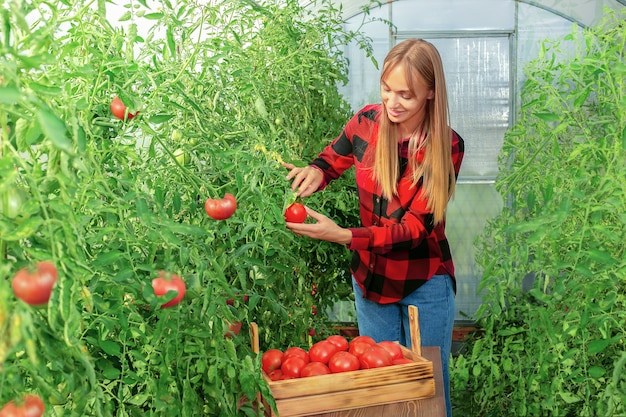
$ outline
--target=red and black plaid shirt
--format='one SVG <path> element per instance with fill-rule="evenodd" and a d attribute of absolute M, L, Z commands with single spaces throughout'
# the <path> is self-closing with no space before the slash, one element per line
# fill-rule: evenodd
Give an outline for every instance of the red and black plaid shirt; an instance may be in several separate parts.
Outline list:
<path fill-rule="evenodd" d="M 445 220 L 433 227 L 433 215 L 426 209 L 427 201 L 417 196 L 421 188 L 421 180 L 415 188 L 411 186 L 411 171 L 408 165 L 408 139 L 400 143 L 400 165 L 402 174 L 398 184 L 398 194 L 391 201 L 382 197 L 381 189 L 372 178 L 373 149 L 368 146 L 377 140 L 381 104 L 365 106 L 348 122 L 340 136 L 327 146 L 311 164 L 323 172 L 324 178 L 320 190 L 350 167 L 355 165 L 362 227 L 351 228 L 352 240 L 348 247 L 353 253 L 351 271 L 367 298 L 383 304 L 397 302 L 411 293 L 436 274 L 449 274 L 455 279 L 454 266 L 445 232 Z M 452 158 L 456 175 L 458 176 L 464 153 L 464 140 L 452 130 Z"/>

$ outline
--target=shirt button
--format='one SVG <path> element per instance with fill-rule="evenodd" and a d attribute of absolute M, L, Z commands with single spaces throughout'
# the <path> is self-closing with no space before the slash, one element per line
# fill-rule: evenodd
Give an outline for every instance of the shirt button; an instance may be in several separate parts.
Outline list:
<path fill-rule="evenodd" d="M 368 266 L 371 268 L 375 267 L 374 266 L 374 264 L 372 263 Z"/>

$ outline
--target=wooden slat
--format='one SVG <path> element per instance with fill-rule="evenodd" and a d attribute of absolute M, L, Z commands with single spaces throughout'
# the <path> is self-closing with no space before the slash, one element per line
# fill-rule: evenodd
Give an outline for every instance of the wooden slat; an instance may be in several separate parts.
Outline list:
<path fill-rule="evenodd" d="M 417 398 L 427 398 L 435 396 L 435 388 L 434 379 L 430 378 L 400 383 L 394 383 L 346 391 L 277 400 L 276 401 L 279 416 L 300 417 L 332 411 L 338 411 L 391 403 L 399 401 L 405 401 Z"/>

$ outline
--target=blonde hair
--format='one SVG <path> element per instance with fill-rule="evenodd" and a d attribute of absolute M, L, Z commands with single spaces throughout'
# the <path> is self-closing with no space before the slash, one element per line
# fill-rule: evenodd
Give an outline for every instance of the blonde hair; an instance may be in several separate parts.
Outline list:
<path fill-rule="evenodd" d="M 448 202 L 455 192 L 455 172 L 451 157 L 451 131 L 448 118 L 448 104 L 445 80 L 441 58 L 436 48 L 430 43 L 421 39 L 409 39 L 398 44 L 392 48 L 385 59 L 380 79 L 382 83 L 390 72 L 399 65 L 404 65 L 410 92 L 415 93 L 416 78 L 420 76 L 434 93 L 433 99 L 428 100 L 424 121 L 411 136 L 409 142 L 409 167 L 412 171 L 413 187 L 423 178 L 423 186 L 421 198 L 428 198 L 427 208 L 433 213 L 435 225 L 444 220 Z M 399 132 L 398 126 L 389 120 L 386 107 L 383 101 L 380 117 L 380 124 L 373 168 L 374 178 L 382 188 L 382 193 L 385 198 L 390 199 L 397 194 L 397 186 L 400 175 L 398 148 Z M 420 164 L 417 160 L 417 152 L 423 148 L 425 157 Z"/>

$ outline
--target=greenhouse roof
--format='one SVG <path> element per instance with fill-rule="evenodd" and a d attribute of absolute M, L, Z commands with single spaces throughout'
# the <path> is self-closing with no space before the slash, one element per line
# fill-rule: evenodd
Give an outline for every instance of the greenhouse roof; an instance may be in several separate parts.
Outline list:
<path fill-rule="evenodd" d="M 605 8 L 617 10 L 626 6 L 626 0 L 514 0 L 519 3 L 523 3 L 547 10 L 553 13 L 585 26 L 592 26 L 600 20 L 604 13 Z M 362 11 L 364 6 L 371 5 L 376 2 L 369 0 L 331 0 L 336 4 L 341 6 L 345 17 L 348 18 L 358 14 Z M 436 1 L 434 0 L 416 0 L 416 4 L 420 2 Z M 315 4 L 315 1 L 305 0 L 304 3 Z M 387 3 L 391 3 L 395 0 L 386 0 Z M 382 1 L 379 3 L 386 3 Z"/>

